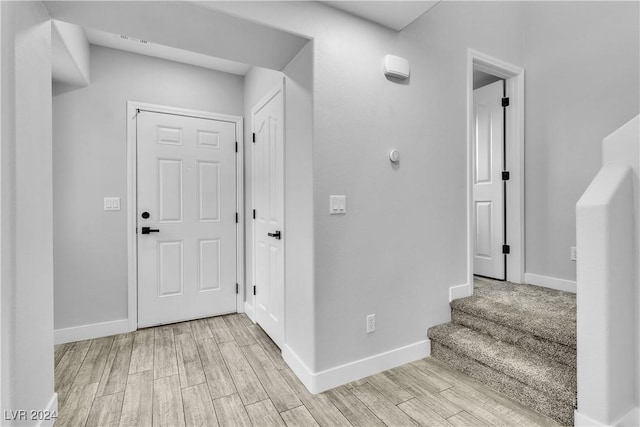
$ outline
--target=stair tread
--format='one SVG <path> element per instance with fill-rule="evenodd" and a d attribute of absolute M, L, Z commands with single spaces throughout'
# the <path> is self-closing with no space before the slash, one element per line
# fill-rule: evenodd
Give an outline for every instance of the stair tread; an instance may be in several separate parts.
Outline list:
<path fill-rule="evenodd" d="M 429 338 L 451 349 L 457 353 L 470 358 L 495 370 L 518 380 L 548 395 L 554 395 L 566 402 L 575 403 L 576 381 L 576 373 L 575 369 L 508 343 L 499 341 L 489 336 L 463 326 L 451 323 L 447 323 L 430 328 L 428 332 Z"/>
<path fill-rule="evenodd" d="M 576 349 L 576 305 L 575 294 L 531 285 L 516 285 L 508 282 L 486 283 L 477 280 L 474 289 L 474 296 L 455 300 L 451 302 L 452 309 L 458 310 L 535 336 Z"/>

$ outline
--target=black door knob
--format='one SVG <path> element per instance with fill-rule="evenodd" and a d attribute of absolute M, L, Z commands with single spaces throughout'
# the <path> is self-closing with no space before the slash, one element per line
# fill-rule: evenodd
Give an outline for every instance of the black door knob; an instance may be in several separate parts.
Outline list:
<path fill-rule="evenodd" d="M 141 215 L 141 217 L 144 219 L 148 219 L 150 217 L 150 213 L 145 211 L 145 213 L 144 211 Z"/>
<path fill-rule="evenodd" d="M 157 229 L 152 229 L 149 227 L 142 227 L 141 232 L 141 234 L 149 234 L 154 232 L 158 232 L 161 230 Z"/>

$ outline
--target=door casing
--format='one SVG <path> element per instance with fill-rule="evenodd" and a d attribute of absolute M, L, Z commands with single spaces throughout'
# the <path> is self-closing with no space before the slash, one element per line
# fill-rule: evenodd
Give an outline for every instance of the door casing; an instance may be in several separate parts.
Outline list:
<path fill-rule="evenodd" d="M 506 261 L 507 269 L 507 275 L 506 280 L 516 283 L 524 283 L 525 242 L 524 237 L 524 86 L 524 69 L 501 60 L 472 49 L 468 49 L 467 56 L 467 272 L 468 294 L 458 293 L 458 297 L 473 295 L 473 259 L 475 216 L 473 210 L 473 120 L 473 73 L 474 69 L 499 77 L 505 80 L 507 95 L 510 99 L 510 104 L 506 112 L 506 118 L 507 128 L 505 134 L 507 147 L 507 169 L 510 173 L 510 178 L 507 184 L 507 198 L 506 202 L 507 220 L 506 226 L 508 243 L 511 249 Z"/>
<path fill-rule="evenodd" d="M 237 247 L 236 254 L 236 278 L 238 285 L 238 293 L 236 297 L 236 312 L 244 312 L 244 292 L 244 212 L 243 201 L 244 197 L 243 168 L 244 158 L 243 143 L 243 118 L 239 116 L 228 115 L 188 109 L 131 101 L 127 101 L 127 198 L 127 245 L 128 267 L 128 323 L 130 331 L 135 331 L 137 327 L 137 276 L 138 266 L 136 229 L 137 225 L 137 148 L 136 115 L 138 109 L 147 111 L 187 116 L 231 122 L 235 124 L 238 151 L 236 157 L 236 211 L 239 215 L 236 230 Z"/>

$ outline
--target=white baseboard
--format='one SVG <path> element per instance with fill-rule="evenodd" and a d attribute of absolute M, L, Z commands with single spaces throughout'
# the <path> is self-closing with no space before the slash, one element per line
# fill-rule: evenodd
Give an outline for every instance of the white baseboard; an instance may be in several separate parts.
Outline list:
<path fill-rule="evenodd" d="M 285 344 L 282 354 L 284 359 L 308 390 L 312 393 L 316 394 L 350 382 L 426 357 L 430 355 L 430 340 L 419 341 L 419 342 L 342 365 L 319 372 L 313 373 L 295 353 Z"/>
<path fill-rule="evenodd" d="M 252 305 L 247 302 L 245 302 L 244 305 L 244 311 L 247 316 L 255 323 L 256 323 L 255 317 L 255 313 L 253 305 Z"/>
<path fill-rule="evenodd" d="M 93 324 L 54 330 L 54 344 L 60 344 L 102 337 L 124 333 L 131 331 L 128 318 L 119 320 Z"/>
<path fill-rule="evenodd" d="M 640 425 L 640 407 L 636 407 L 630 411 L 617 422 L 613 425 L 620 426 L 634 426 L 636 427 Z"/>
<path fill-rule="evenodd" d="M 471 287 L 467 284 L 460 285 L 449 287 L 449 302 L 453 301 L 453 300 L 467 297 L 472 295 Z"/>
<path fill-rule="evenodd" d="M 569 292 L 576 293 L 577 286 L 575 281 L 572 281 L 529 273 L 525 273 L 525 283 L 533 285 L 540 286 L 563 291 Z"/>
<path fill-rule="evenodd" d="M 574 426 L 577 427 L 591 427 L 595 426 L 599 427 L 604 425 L 599 422 L 596 421 L 583 414 L 582 414 L 576 410 L 574 412 Z"/>
<path fill-rule="evenodd" d="M 58 408 L 58 394 L 54 393 L 48 405 L 44 410 L 45 414 L 56 414 L 56 417 L 59 413 Z M 36 425 L 38 427 L 52 427 L 57 419 L 53 418 L 47 419 L 39 420 Z"/>
<path fill-rule="evenodd" d="M 616 422 L 610 424 L 597 421 L 581 413 L 577 409 L 574 413 L 574 426 L 579 427 L 586 427 L 595 426 L 599 427 L 610 426 L 624 426 L 635 427 L 640 425 L 640 407 L 634 408 L 622 417 Z"/>

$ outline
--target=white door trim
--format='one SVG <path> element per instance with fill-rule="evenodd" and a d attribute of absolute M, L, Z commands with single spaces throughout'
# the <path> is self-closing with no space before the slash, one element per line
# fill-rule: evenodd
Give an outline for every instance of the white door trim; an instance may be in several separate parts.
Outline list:
<path fill-rule="evenodd" d="M 507 258 L 507 280 L 516 283 L 524 283 L 524 259 L 525 254 L 524 239 L 524 103 L 524 69 L 472 49 L 468 49 L 467 60 L 467 268 L 469 288 L 469 292 L 473 292 L 473 236 L 474 224 L 473 201 L 473 187 L 472 183 L 473 167 L 473 69 L 479 70 L 496 76 L 505 79 L 507 93 L 510 99 L 510 104 L 507 110 L 507 131 L 505 135 L 507 139 L 507 169 L 510 173 L 510 179 L 508 183 L 508 196 L 506 201 L 507 217 L 507 240 L 511 250 Z"/>
<path fill-rule="evenodd" d="M 243 117 L 158 105 L 133 101 L 127 101 L 127 107 L 127 243 L 128 265 L 128 317 L 129 331 L 137 330 L 137 237 L 136 233 L 137 221 L 137 171 L 136 114 L 138 109 L 153 112 L 180 115 L 231 122 L 235 124 L 238 151 L 236 157 L 236 210 L 238 214 L 238 223 L 236 229 L 237 246 L 236 263 L 236 279 L 239 291 L 236 297 L 236 312 L 244 312 L 244 217 L 243 200 L 244 196 L 243 169 Z"/>
<path fill-rule="evenodd" d="M 284 122 L 284 126 L 285 132 L 283 136 L 284 152 L 286 153 L 286 89 L 286 79 L 283 77 L 280 83 L 275 87 L 269 91 L 257 102 L 253 106 L 251 112 L 251 132 L 255 132 L 253 118 L 258 110 L 270 101 L 275 96 L 280 92 L 283 92 Z M 251 223 L 251 231 L 252 241 L 250 250 L 252 254 L 251 287 L 255 284 L 256 259 L 255 252 L 255 225 L 253 221 Z M 252 200 L 251 198 L 252 210 L 255 205 L 255 145 L 251 144 L 251 175 Z M 286 342 L 286 298 L 287 278 L 285 274 L 283 276 L 283 295 L 284 299 L 283 304 L 283 328 L 282 332 L 283 342 L 283 349 Z M 252 292 L 248 292 L 248 296 L 246 302 L 247 310 L 247 314 L 253 322 L 257 322 L 257 318 L 255 314 L 255 296 Z M 286 221 L 286 208 L 283 212 L 283 231 L 284 235 L 283 248 L 283 262 L 284 272 L 286 273 L 286 238 L 287 234 Z M 284 171 L 284 183 L 286 183 L 286 169 L 285 165 L 286 159 L 286 154 L 282 160 Z M 286 193 L 285 189 L 286 185 L 283 185 L 282 191 L 283 197 L 283 203 L 286 207 Z"/>

